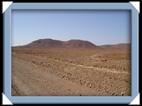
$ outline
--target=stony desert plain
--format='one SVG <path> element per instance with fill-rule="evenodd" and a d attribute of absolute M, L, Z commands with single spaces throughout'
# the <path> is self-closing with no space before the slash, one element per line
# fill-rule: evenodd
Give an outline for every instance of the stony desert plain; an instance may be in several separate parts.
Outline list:
<path fill-rule="evenodd" d="M 18 47 L 12 47 L 12 95 L 17 96 L 131 96 L 131 62 L 130 45 L 126 44 L 114 45 L 108 45 L 91 47 L 91 48 L 84 44 L 82 48 L 78 46 L 82 46 L 80 43 L 77 43 L 77 47 L 74 47 L 74 41 L 68 48 L 64 47 L 57 47 L 58 43 L 52 47 L 43 47 L 42 44 L 47 45 L 53 41 L 48 40 L 40 45 L 42 41 L 41 39 L 40 41 L 36 42 L 30 46 Z M 38 46 L 35 47 L 36 43 Z"/>

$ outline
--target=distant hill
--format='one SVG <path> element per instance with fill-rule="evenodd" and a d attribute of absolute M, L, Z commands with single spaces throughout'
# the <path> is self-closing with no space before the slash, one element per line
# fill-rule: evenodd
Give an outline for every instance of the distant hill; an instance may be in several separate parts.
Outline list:
<path fill-rule="evenodd" d="M 67 41 L 63 41 L 50 39 L 41 39 L 34 41 L 26 45 L 25 45 L 21 47 L 32 48 L 93 48 L 98 47 L 96 45 L 88 41 L 82 40 L 77 40 L 75 39 Z"/>
<path fill-rule="evenodd" d="M 94 48 L 98 47 L 94 44 L 88 41 L 80 40 L 70 40 L 68 41 L 67 41 L 63 43 L 65 47 L 69 47 L 80 48 L 93 48 L 96 47 Z"/>
<path fill-rule="evenodd" d="M 26 45 L 25 46 L 25 47 L 36 48 L 50 48 L 55 47 L 53 48 L 58 47 L 62 47 L 63 46 L 63 42 L 58 40 L 48 39 L 40 39 L 35 41 L 34 41 Z"/>
<path fill-rule="evenodd" d="M 130 43 L 120 43 L 122 44 L 118 44 L 104 45 L 100 46 L 101 48 L 109 50 L 115 50 L 113 49 L 122 50 L 128 50 L 129 49 L 130 51 L 131 45 Z"/>
<path fill-rule="evenodd" d="M 126 50 L 130 49 L 130 47 L 131 45 L 127 43 L 128 44 L 118 44 L 104 45 L 98 46 L 88 41 L 75 39 L 70 40 L 66 41 L 63 41 L 51 39 L 38 39 L 40 40 L 36 40 L 26 45 L 22 46 L 17 46 L 13 48 L 38 48 L 36 49 L 45 48 L 66 48 L 64 49 L 68 48 L 70 49 L 71 47 L 71 49 L 73 48 L 78 49 L 83 48 L 87 49 L 85 48 L 89 49 L 110 50 Z"/>

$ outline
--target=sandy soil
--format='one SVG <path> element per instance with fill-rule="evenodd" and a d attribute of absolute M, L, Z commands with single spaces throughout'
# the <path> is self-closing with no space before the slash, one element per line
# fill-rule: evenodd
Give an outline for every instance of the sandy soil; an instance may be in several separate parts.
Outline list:
<path fill-rule="evenodd" d="M 130 56 L 128 51 L 116 51 L 118 50 L 113 51 L 87 50 L 53 50 L 55 49 L 48 50 L 34 49 L 36 50 L 26 49 L 13 49 L 12 52 L 12 95 L 19 95 L 26 96 L 24 95 L 33 96 L 41 96 L 39 95 L 46 96 L 124 96 L 131 95 L 130 90 L 131 92 L 130 85 L 131 87 L 130 74 Z"/>

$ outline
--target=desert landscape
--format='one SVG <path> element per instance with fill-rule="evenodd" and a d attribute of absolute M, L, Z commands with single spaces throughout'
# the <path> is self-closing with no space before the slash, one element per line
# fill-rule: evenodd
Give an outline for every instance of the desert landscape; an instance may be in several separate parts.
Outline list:
<path fill-rule="evenodd" d="M 124 44 L 106 45 L 98 46 L 88 41 L 74 39 L 67 41 L 63 41 L 51 39 L 40 39 L 23 46 L 12 47 L 12 95 L 17 96 L 131 96 L 131 60 L 130 52 L 131 44 Z"/>

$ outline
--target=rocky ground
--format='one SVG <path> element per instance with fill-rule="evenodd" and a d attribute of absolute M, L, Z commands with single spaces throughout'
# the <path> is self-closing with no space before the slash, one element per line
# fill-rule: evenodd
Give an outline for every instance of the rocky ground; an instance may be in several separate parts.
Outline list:
<path fill-rule="evenodd" d="M 74 49 L 70 50 L 62 49 L 33 49 L 13 48 L 12 51 L 12 95 L 19 95 L 26 96 L 24 95 L 33 96 L 126 96 L 131 95 L 130 90 L 131 92 L 130 67 L 130 53 L 126 50 L 96 50 Z"/>

